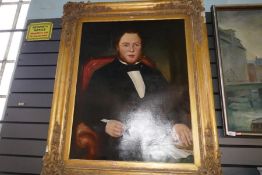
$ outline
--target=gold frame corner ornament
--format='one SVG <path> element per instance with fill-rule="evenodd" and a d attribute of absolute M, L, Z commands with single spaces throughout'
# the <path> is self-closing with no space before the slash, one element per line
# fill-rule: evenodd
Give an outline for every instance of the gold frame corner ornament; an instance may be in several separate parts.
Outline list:
<path fill-rule="evenodd" d="M 220 156 L 217 135 L 213 96 L 212 82 L 209 58 L 208 44 L 205 24 L 203 0 L 148 0 L 146 1 L 119 2 L 101 3 L 68 2 L 64 7 L 64 14 L 62 18 L 62 30 L 53 99 L 47 145 L 47 151 L 43 159 L 43 167 L 41 175 L 68 175 L 101 174 L 106 175 L 110 174 L 145 175 L 165 175 L 169 174 L 200 175 L 221 175 Z M 194 155 L 195 159 L 194 163 L 184 164 L 172 163 L 142 163 L 109 161 L 75 160 L 69 159 L 68 152 L 69 146 L 67 144 L 71 137 L 72 118 L 73 116 L 78 66 L 82 24 L 86 22 L 134 21 L 135 20 L 153 20 L 176 19 L 179 18 L 185 19 L 186 31 L 187 58 L 188 64 L 190 104 L 192 115 L 194 147 Z"/>

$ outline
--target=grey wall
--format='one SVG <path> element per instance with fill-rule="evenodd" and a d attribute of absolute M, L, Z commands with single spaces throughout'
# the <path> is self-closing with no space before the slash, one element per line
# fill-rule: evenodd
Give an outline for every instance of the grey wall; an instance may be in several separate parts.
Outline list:
<path fill-rule="evenodd" d="M 14 174 L 35 175 L 40 174 L 42 157 L 44 154 L 46 143 L 48 128 L 51 103 L 55 75 L 56 63 L 58 53 L 61 28 L 61 19 L 51 19 L 43 21 L 49 21 L 54 22 L 54 30 L 52 38 L 50 41 L 23 42 L 16 71 L 15 70 L 14 80 L 11 87 L 11 93 L 8 100 L 6 114 L 1 122 L 0 145 L 0 175 Z M 219 94 L 217 74 L 217 65 L 215 53 L 214 38 L 211 15 L 207 12 L 207 23 L 209 43 L 209 49 L 211 58 L 210 63 L 212 70 L 212 74 L 214 87 L 215 105 L 217 121 L 217 127 L 219 134 L 219 142 L 222 155 L 222 161 L 223 173 L 226 175 L 258 175 L 257 166 L 262 166 L 262 138 L 237 138 L 225 137 L 223 134 L 223 128 L 221 114 L 220 98 Z M 32 20 L 35 21 L 42 21 L 40 20 Z"/>

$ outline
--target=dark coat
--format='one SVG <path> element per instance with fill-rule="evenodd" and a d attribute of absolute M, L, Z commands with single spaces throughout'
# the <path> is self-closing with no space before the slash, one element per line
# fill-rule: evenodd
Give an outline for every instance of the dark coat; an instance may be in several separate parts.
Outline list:
<path fill-rule="evenodd" d="M 95 71 L 91 79 L 87 90 L 83 97 L 84 101 L 84 110 L 81 114 L 81 121 L 85 122 L 90 127 L 98 134 L 101 141 L 99 152 L 97 159 L 108 160 L 143 160 L 142 156 L 140 152 L 140 144 L 138 139 L 132 146 L 123 148 L 118 147 L 122 138 L 113 138 L 105 133 L 105 123 L 101 122 L 101 119 L 112 119 L 120 121 L 127 126 L 134 117 L 135 112 L 139 112 L 138 117 L 144 117 L 141 112 L 145 111 L 150 112 L 153 116 L 154 120 L 166 124 L 165 126 L 170 126 L 175 122 L 181 120 L 175 117 L 176 109 L 172 107 L 172 105 L 168 88 L 168 83 L 158 70 L 147 66 L 143 64 L 140 65 L 140 72 L 143 78 L 146 88 L 144 98 L 140 98 L 137 93 L 132 81 L 127 73 L 126 65 L 123 64 L 116 59 L 100 69 Z"/>

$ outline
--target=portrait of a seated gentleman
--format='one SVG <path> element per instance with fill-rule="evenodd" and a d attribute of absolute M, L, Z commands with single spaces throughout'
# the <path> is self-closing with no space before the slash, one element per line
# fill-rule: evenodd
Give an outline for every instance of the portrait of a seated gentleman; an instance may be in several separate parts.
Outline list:
<path fill-rule="evenodd" d="M 144 43 L 141 35 L 137 29 L 126 29 L 119 32 L 118 37 L 115 38 L 115 47 L 117 54 L 113 57 L 101 58 L 107 61 L 102 64 L 95 70 L 90 72 L 87 89 L 81 95 L 82 102 L 80 111 L 78 115 L 78 122 L 74 122 L 70 157 L 78 159 L 108 160 L 129 161 L 164 162 L 180 162 L 184 160 L 191 162 L 193 161 L 192 144 L 192 138 L 189 105 L 188 89 L 174 88 L 170 88 L 168 81 L 156 67 L 154 63 L 150 58 L 143 54 Z"/>

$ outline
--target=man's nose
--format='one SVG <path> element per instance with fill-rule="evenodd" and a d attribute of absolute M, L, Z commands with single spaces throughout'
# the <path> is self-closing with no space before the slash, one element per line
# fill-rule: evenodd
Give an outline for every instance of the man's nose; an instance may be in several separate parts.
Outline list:
<path fill-rule="evenodd" d="M 132 45 L 129 46 L 129 51 L 133 52 L 134 50 L 134 46 Z"/>

